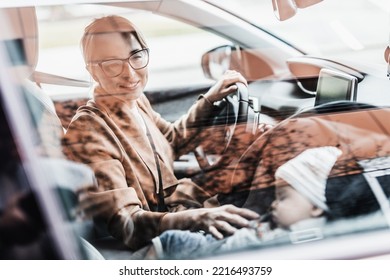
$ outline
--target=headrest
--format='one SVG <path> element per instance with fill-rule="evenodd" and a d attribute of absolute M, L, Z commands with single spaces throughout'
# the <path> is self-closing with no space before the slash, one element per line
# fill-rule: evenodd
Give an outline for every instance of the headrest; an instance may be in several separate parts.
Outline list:
<path fill-rule="evenodd" d="M 9 48 L 10 51 L 15 52 L 15 50 L 20 54 L 16 54 L 24 59 L 23 63 L 29 65 L 29 74 L 31 74 L 35 69 L 38 59 L 38 31 L 36 14 L 34 7 L 23 7 L 19 8 L 8 8 L 2 9 L 2 17 L 6 17 L 6 22 L 10 25 L 6 28 L 4 28 L 0 34 L 0 40 L 4 41 Z M 21 50 L 17 48 L 23 48 L 24 53 L 19 51 Z"/>

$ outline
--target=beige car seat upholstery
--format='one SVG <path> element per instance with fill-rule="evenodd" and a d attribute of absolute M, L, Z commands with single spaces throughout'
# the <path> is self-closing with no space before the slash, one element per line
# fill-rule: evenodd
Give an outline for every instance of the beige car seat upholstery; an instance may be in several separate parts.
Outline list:
<path fill-rule="evenodd" d="M 93 171 L 86 166 L 66 160 L 62 153 L 62 147 L 61 143 L 64 130 L 56 113 L 53 101 L 38 85 L 34 80 L 35 69 L 38 59 L 38 25 L 34 6 L 33 7 L 14 8 L 2 9 L 2 14 L 10 24 L 0 32 L 0 40 L 4 41 L 11 58 L 11 65 L 9 69 L 16 75 L 16 86 L 20 86 L 32 123 L 32 127 L 36 129 L 32 132 L 34 144 L 40 157 L 40 163 L 46 178 L 58 195 L 59 200 L 63 205 L 64 218 L 75 231 L 85 237 L 90 236 L 93 228 L 92 221 L 78 221 L 75 215 L 75 208 L 77 204 L 77 193 L 82 187 L 94 185 L 95 181 Z M 86 259 L 103 259 L 102 255 L 88 242 L 82 237 L 79 242 Z"/>
<path fill-rule="evenodd" d="M 21 78 L 18 82 L 22 88 L 24 93 L 24 97 L 27 101 L 33 122 L 33 126 L 37 128 L 34 139 L 38 152 L 41 156 L 62 157 L 61 145 L 61 141 L 64 131 L 55 110 L 54 104 L 50 97 L 39 88 L 31 79 L 33 76 L 38 59 L 38 29 L 37 20 L 34 7 L 27 7 L 23 8 L 14 8 L 2 9 L 5 15 L 10 22 L 10 26 L 2 31 L 1 39 L 5 41 L 9 47 L 8 50 L 13 58 L 11 62 L 13 71 Z"/>

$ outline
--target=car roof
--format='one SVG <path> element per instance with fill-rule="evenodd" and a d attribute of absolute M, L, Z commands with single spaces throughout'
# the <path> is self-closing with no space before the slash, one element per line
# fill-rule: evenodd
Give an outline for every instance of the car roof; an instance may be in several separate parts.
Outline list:
<path fill-rule="evenodd" d="M 160 0 L 142 0 L 144 1 L 136 0 L 97 0 L 90 1 L 76 0 L 17 0 L 13 1 L 0 1 L 0 8 L 20 7 L 37 6 L 48 6 L 59 5 L 68 4 L 66 5 L 73 4 L 78 4 L 99 3 L 109 3 L 132 2 L 154 2 L 158 3 L 162 1 Z"/>

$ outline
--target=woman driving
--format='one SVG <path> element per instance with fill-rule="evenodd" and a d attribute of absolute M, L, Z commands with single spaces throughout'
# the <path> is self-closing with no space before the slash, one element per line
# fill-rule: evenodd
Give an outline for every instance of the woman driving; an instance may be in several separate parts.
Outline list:
<path fill-rule="evenodd" d="M 219 239 L 231 234 L 238 228 L 247 226 L 250 220 L 259 217 L 255 212 L 228 205 L 205 208 L 205 201 L 214 195 L 194 183 L 189 179 L 177 179 L 174 174 L 173 165 L 174 159 L 194 148 L 193 142 L 199 135 L 201 131 L 200 123 L 211 114 L 214 102 L 223 98 L 237 89 L 235 82 L 247 83 L 244 77 L 236 71 L 227 71 L 220 80 L 191 107 L 188 113 L 173 123 L 167 122 L 153 110 L 143 92 L 148 79 L 149 50 L 143 36 L 131 22 L 120 16 L 108 16 L 95 20 L 86 27 L 81 43 L 86 67 L 96 84 L 92 99 L 79 108 L 68 128 L 63 141 L 65 154 L 72 160 L 88 164 L 94 171 L 98 184 L 97 189 L 89 190 L 81 195 L 80 206 L 86 215 L 103 220 L 109 232 L 134 250 L 143 246 L 153 238 L 168 229 L 186 229 L 195 231 L 202 230 L 210 233 Z"/>

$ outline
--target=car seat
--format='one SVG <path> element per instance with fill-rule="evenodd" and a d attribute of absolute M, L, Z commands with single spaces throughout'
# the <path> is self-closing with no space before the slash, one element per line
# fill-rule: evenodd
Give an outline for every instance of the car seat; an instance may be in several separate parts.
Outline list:
<path fill-rule="evenodd" d="M 331 104 L 327 104 L 299 114 L 283 121 L 254 141 L 242 156 L 232 172 L 231 179 L 232 188 L 237 192 L 243 192 L 240 206 L 246 207 L 262 213 L 267 211 L 273 199 L 274 174 L 277 168 L 287 161 L 293 158 L 308 148 L 323 146 L 334 146 L 340 148 L 343 153 L 332 170 L 330 177 L 346 176 L 359 174 L 363 172 L 359 162 L 363 160 L 371 160 L 382 157 L 388 157 L 390 153 L 390 124 L 388 120 L 390 116 L 390 109 L 377 107 L 366 104 L 342 101 Z"/>
<path fill-rule="evenodd" d="M 10 26 L 4 29 L 1 36 L 8 47 L 8 51 L 11 55 L 11 62 L 15 73 L 21 80 L 20 85 L 23 95 L 27 102 L 33 122 L 32 124 L 36 129 L 34 140 L 39 154 L 43 156 L 62 157 L 61 146 L 61 141 L 64 131 L 55 110 L 54 104 L 50 97 L 44 92 L 31 80 L 38 60 L 38 29 L 36 16 L 34 7 L 24 7 L 22 8 L 13 8 L 3 9 L 3 12 L 9 20 Z"/>
<path fill-rule="evenodd" d="M 16 84 L 20 89 L 32 121 L 31 125 L 34 129 L 32 133 L 34 146 L 39 157 L 41 170 L 45 173 L 48 184 L 54 189 L 63 211 L 63 222 L 69 224 L 70 231 L 75 233 L 75 242 L 80 244 L 81 254 L 88 259 L 103 259 L 103 256 L 84 238 L 89 238 L 93 233 L 93 226 L 90 221 L 80 221 L 75 215 L 77 204 L 77 191 L 86 185 L 93 185 L 95 181 L 93 171 L 86 166 L 69 161 L 63 156 L 61 142 L 64 130 L 56 113 L 53 102 L 49 96 L 43 92 L 35 82 L 33 76 L 38 58 L 38 29 L 35 7 L 2 9 L 2 14 L 8 21 L 10 25 L 2 30 L 0 37 L 5 43 L 7 50 L 10 55 L 11 69 L 17 77 Z"/>

